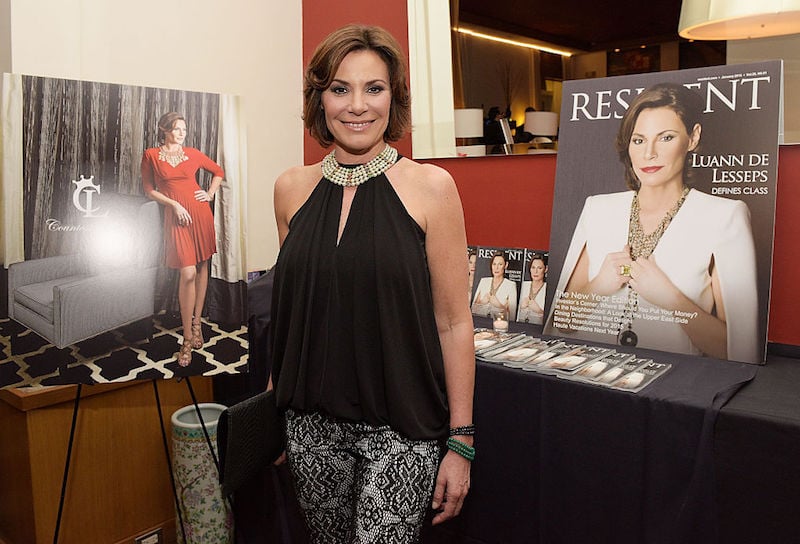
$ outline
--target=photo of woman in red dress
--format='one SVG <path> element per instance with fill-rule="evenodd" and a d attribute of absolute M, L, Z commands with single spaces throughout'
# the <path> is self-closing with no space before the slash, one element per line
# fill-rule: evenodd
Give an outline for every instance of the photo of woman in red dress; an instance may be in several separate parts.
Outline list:
<path fill-rule="evenodd" d="M 201 326 L 201 319 L 208 283 L 208 264 L 211 257 L 216 251 L 216 239 L 213 215 L 210 204 L 224 177 L 222 168 L 199 150 L 183 146 L 187 131 L 187 125 L 183 116 L 175 112 L 168 112 L 160 118 L 158 124 L 161 146 L 145 150 L 141 164 L 142 183 L 145 195 L 164 207 L 164 238 L 166 258 L 166 267 L 179 270 L 178 297 L 184 338 L 177 355 L 178 364 L 185 367 L 192 361 L 192 349 L 200 349 L 204 343 Z M 212 173 L 213 177 L 208 190 L 203 190 L 197 182 L 195 173 L 202 168 Z"/>

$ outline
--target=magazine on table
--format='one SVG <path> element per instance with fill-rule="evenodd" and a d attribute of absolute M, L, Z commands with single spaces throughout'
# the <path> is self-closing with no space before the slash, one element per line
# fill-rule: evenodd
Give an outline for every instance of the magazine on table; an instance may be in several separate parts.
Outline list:
<path fill-rule="evenodd" d="M 507 342 L 512 341 L 525 336 L 520 333 L 497 332 L 491 329 L 479 328 L 474 330 L 474 347 L 476 355 L 480 355 L 486 350 L 495 348 Z"/>
<path fill-rule="evenodd" d="M 523 336 L 521 341 L 511 342 L 493 350 L 488 350 L 479 357 L 483 360 L 505 364 L 512 367 L 518 367 L 528 361 L 532 358 L 560 342 L 560 340 L 544 340 L 539 338 L 527 336 Z"/>
<path fill-rule="evenodd" d="M 505 341 L 499 343 L 492 347 L 480 350 L 476 355 L 478 359 L 488 362 L 494 362 L 501 363 L 505 361 L 505 355 L 531 343 L 532 338 L 522 334 Z"/>
<path fill-rule="evenodd" d="M 471 311 L 473 315 L 484 317 L 495 318 L 501 317 L 512 322 L 516 317 L 519 294 L 522 282 L 525 250 L 521 248 L 493 247 L 477 246 L 472 280 L 473 284 L 472 290 Z"/>
<path fill-rule="evenodd" d="M 476 281 L 476 273 L 478 250 L 478 246 L 468 245 L 466 254 L 468 263 L 468 287 L 467 294 L 468 302 L 471 306 L 475 291 L 478 285 L 478 281 Z"/>
<path fill-rule="evenodd" d="M 559 374 L 557 375 L 571 374 L 595 360 L 601 359 L 614 352 L 612 348 L 592 346 L 583 346 L 579 350 L 570 352 L 547 360 L 539 364 L 534 370 L 546 374 Z"/>
<path fill-rule="evenodd" d="M 625 374 L 608 385 L 614 389 L 632 392 L 639 392 L 659 377 L 666 373 L 673 365 L 666 363 L 651 362 Z"/>
<path fill-rule="evenodd" d="M 670 369 L 673 365 L 666 363 L 658 363 L 648 358 L 637 358 L 634 354 L 618 352 L 609 347 L 566 344 L 559 338 L 545 339 L 520 333 L 502 332 L 486 328 L 475 328 L 474 333 L 475 356 L 480 361 L 547 375 L 553 375 L 563 379 L 598 385 L 635 393 L 640 391 Z"/>
<path fill-rule="evenodd" d="M 579 381 L 591 381 L 596 379 L 606 372 L 635 358 L 633 354 L 618 352 L 614 351 L 604 357 L 594 361 L 590 364 L 584 366 L 577 371 L 572 378 Z"/>
<path fill-rule="evenodd" d="M 503 365 L 512 368 L 521 368 L 528 363 L 534 358 L 544 352 L 556 346 L 563 344 L 560 339 L 542 340 L 537 339 L 537 341 L 514 350 L 506 354 L 506 360 L 503 361 Z"/>
<path fill-rule="evenodd" d="M 623 377 L 629 373 L 635 371 L 644 366 L 654 362 L 653 360 L 648 358 L 633 358 L 625 362 L 610 368 L 592 380 L 590 377 L 589 381 L 603 385 L 609 384 L 621 379 Z"/>
<path fill-rule="evenodd" d="M 541 372 L 539 365 L 551 359 L 558 357 L 564 357 L 580 353 L 587 347 L 584 345 L 566 344 L 560 343 L 551 347 L 539 354 L 535 356 L 521 368 L 526 371 L 534 371 Z"/>
<path fill-rule="evenodd" d="M 548 252 L 544 250 L 524 249 L 525 256 L 515 320 L 518 322 L 542 325 L 544 313 L 546 294 Z"/>

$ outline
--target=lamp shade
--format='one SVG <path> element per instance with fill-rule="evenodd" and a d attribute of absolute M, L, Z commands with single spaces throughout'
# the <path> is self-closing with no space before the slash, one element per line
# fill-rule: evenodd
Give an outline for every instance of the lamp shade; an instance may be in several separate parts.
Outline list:
<path fill-rule="evenodd" d="M 454 109 L 455 133 L 455 138 L 477 138 L 483 136 L 483 110 L 480 108 L 468 108 L 464 109 Z"/>
<path fill-rule="evenodd" d="M 786 35 L 800 32 L 800 0 L 683 0 L 679 22 L 679 35 L 686 39 L 709 40 L 733 40 Z"/>
<path fill-rule="evenodd" d="M 535 136 L 556 136 L 558 132 L 559 117 L 557 113 L 544 111 L 525 112 L 524 131 Z"/>

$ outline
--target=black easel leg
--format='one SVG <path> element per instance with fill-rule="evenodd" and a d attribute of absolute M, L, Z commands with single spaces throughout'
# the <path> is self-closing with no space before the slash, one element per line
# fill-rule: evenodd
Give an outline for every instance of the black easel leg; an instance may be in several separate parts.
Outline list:
<path fill-rule="evenodd" d="M 156 378 L 153 382 L 154 391 L 159 418 L 164 449 L 173 492 L 177 515 L 184 544 L 188 544 L 182 514 L 182 510 L 177 491 L 174 474 L 169 451 L 168 443 L 161 406 Z"/>
<path fill-rule="evenodd" d="M 219 462 L 211 441 L 206 425 L 202 417 L 201 411 L 191 384 L 189 377 L 184 377 L 185 381 L 187 385 L 195 410 L 206 440 L 213 461 L 217 469 L 217 473 L 219 474 L 220 468 Z"/>
<path fill-rule="evenodd" d="M 76 394 L 74 405 L 67 452 L 63 477 L 56 523 L 54 533 L 53 544 L 57 544 L 59 536 L 61 520 L 62 520 L 63 510 L 72 452 L 74 441 L 78 411 L 82 388 L 82 384 L 78 384 Z"/>

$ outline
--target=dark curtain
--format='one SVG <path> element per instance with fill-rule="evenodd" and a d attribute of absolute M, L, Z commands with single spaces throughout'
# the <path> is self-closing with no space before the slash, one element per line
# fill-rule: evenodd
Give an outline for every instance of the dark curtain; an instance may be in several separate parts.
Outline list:
<path fill-rule="evenodd" d="M 280 466 L 266 466 L 256 472 L 251 480 L 247 482 L 233 494 L 233 508 L 235 520 L 236 544 L 304 544 L 308 542 L 301 510 L 296 498 L 287 463 Z M 248 332 L 249 338 L 248 373 L 214 376 L 214 401 L 230 406 L 266 390 L 272 364 L 270 348 L 271 302 L 274 269 L 246 284 Z"/>

